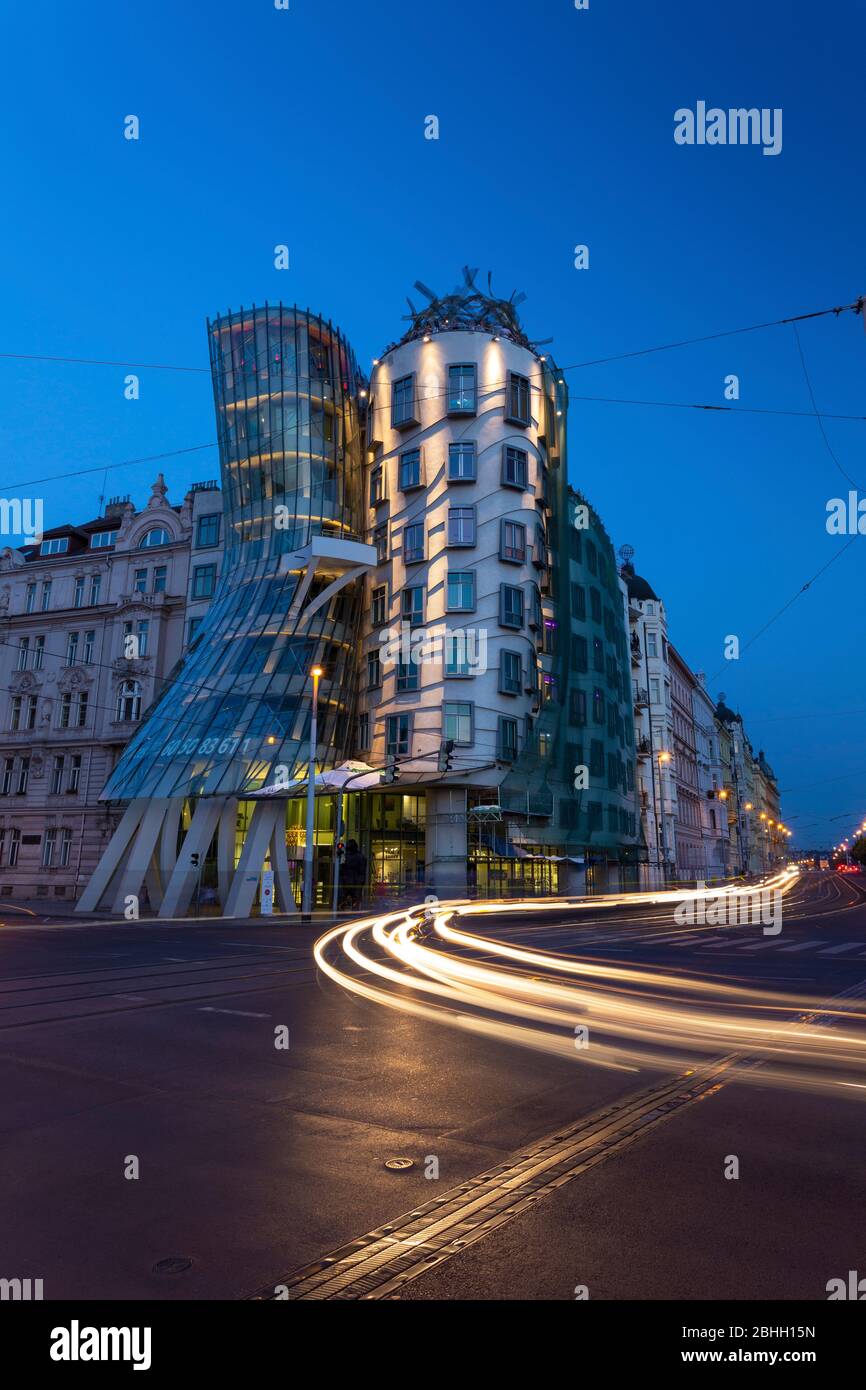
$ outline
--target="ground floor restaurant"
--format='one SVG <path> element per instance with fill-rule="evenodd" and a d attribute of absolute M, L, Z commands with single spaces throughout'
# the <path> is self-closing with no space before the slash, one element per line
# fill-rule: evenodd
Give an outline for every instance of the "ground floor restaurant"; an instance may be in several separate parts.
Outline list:
<path fill-rule="evenodd" d="M 637 887 L 637 865 L 612 869 L 607 857 L 552 843 L 554 836 L 543 822 L 534 824 L 459 792 L 453 801 L 434 800 L 425 790 L 409 790 L 348 793 L 344 799 L 342 828 L 338 826 L 338 797 L 336 793 L 316 796 L 314 855 L 314 906 L 321 909 L 333 906 L 335 858 L 341 845 L 339 904 L 371 906 L 419 900 L 429 893 L 487 898 L 532 897 L 629 887 L 631 870 Z M 304 797 L 286 799 L 286 840 L 291 882 L 296 904 L 301 901 L 306 811 Z M 219 909 L 216 842 L 204 857 L 193 910 Z M 235 858 L 236 865 L 256 802 L 244 801 L 238 803 Z M 180 829 L 185 831 L 193 809 L 186 806 Z M 276 911 L 293 910 L 293 905 L 276 903 Z M 448 863 L 448 877 L 441 875 L 445 859 Z"/>

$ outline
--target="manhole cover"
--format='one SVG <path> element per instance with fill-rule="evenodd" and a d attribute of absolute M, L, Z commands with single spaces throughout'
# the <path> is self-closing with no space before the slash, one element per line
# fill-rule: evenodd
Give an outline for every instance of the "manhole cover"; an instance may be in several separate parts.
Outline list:
<path fill-rule="evenodd" d="M 392 1157 L 385 1161 L 384 1166 L 387 1170 L 394 1171 L 405 1171 L 415 1166 L 415 1161 L 407 1157 Z"/>
<path fill-rule="evenodd" d="M 153 1272 L 160 1274 L 178 1274 L 187 1270 L 191 1267 L 193 1262 L 191 1259 L 182 1257 L 167 1257 L 157 1262 L 153 1267 Z"/>

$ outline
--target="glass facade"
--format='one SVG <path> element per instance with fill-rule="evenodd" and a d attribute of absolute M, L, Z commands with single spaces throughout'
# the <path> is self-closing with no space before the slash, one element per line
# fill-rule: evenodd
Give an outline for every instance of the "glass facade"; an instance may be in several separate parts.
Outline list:
<path fill-rule="evenodd" d="M 103 799 L 164 796 L 243 795 L 265 784 L 276 765 L 288 766 L 290 776 L 300 773 L 308 755 L 312 665 L 323 667 L 319 696 L 319 747 L 331 765 L 348 757 L 355 712 L 355 660 L 361 621 L 362 584 L 352 580 L 305 623 L 293 603 L 306 569 L 301 549 L 317 536 L 363 541 L 362 446 L 359 394 L 365 385 L 350 346 L 335 327 L 306 311 L 281 305 L 236 312 L 207 324 L 220 450 L 225 551 L 212 601 L 187 654 L 122 755 L 103 792 Z M 309 602 L 333 580 L 325 565 L 315 576 L 307 597 Z"/>

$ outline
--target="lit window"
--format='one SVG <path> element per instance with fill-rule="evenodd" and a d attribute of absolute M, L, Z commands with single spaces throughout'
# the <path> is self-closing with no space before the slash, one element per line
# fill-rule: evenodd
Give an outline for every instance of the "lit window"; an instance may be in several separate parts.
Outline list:
<path fill-rule="evenodd" d="M 126 681 L 121 684 L 118 695 L 117 712 L 117 721 L 122 722 L 134 722 L 140 720 L 141 706 L 141 685 L 136 681 Z"/>
<path fill-rule="evenodd" d="M 447 410 L 449 414 L 474 414 L 476 410 L 477 393 L 476 388 L 476 369 L 474 364 L 456 364 L 448 367 Z"/>

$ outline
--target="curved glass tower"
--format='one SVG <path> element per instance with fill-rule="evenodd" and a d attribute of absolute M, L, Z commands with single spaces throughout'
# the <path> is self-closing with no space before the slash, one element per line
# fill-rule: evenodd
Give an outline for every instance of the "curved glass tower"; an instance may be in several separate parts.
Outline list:
<path fill-rule="evenodd" d="M 208 327 L 220 453 L 225 549 L 217 590 L 194 642 L 122 756 L 103 791 L 102 799 L 241 796 L 264 785 L 275 766 L 287 766 L 289 777 L 307 766 L 312 666 L 320 665 L 318 743 L 335 764 L 349 756 L 355 697 L 355 654 L 359 639 L 363 580 L 351 577 L 353 545 L 364 538 L 361 490 L 363 447 L 358 397 L 364 383 L 351 348 L 336 327 L 305 310 L 268 305 L 214 319 Z M 333 584 L 334 594 L 317 601 Z"/>

